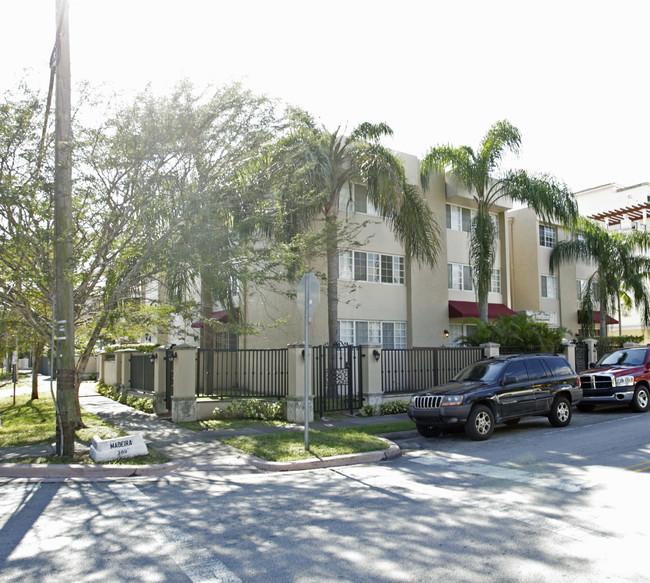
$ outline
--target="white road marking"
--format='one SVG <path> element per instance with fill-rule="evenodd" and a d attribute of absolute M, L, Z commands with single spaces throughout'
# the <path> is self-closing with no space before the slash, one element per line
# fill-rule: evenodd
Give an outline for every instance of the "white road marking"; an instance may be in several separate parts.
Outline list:
<path fill-rule="evenodd" d="M 242 581 L 219 560 L 196 551 L 201 548 L 194 543 L 191 535 L 183 530 L 171 527 L 157 527 L 151 529 L 152 535 L 163 545 L 182 542 L 184 547 L 196 550 L 190 554 L 192 560 L 181 560 L 180 555 L 174 559 L 179 567 L 193 583 L 242 583 Z M 126 506 L 141 514 L 145 511 L 155 512 L 155 503 L 134 485 L 129 483 L 115 483 L 108 486 Z"/>

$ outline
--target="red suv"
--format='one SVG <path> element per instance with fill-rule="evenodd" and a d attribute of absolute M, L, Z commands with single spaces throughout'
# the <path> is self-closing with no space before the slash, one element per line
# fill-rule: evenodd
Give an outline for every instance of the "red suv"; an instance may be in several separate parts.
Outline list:
<path fill-rule="evenodd" d="M 607 353 L 590 369 L 582 372 L 580 376 L 583 393 L 583 399 L 576 407 L 581 411 L 592 411 L 597 404 L 624 404 L 629 405 L 631 409 L 637 412 L 646 412 L 650 407 L 650 347 L 626 348 Z"/>

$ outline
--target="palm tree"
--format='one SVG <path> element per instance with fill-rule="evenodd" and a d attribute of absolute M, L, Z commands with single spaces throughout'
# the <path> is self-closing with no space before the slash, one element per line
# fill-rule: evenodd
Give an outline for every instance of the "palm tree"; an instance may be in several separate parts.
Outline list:
<path fill-rule="evenodd" d="M 507 152 L 518 153 L 521 140 L 520 131 L 507 121 L 500 121 L 493 125 L 484 137 L 477 152 L 466 146 L 459 147 L 441 146 L 433 147 L 421 163 L 421 183 L 425 189 L 433 174 L 446 172 L 471 192 L 477 207 L 477 212 L 472 222 L 469 241 L 470 264 L 476 292 L 480 321 L 488 322 L 488 294 L 496 252 L 497 234 L 496 227 L 489 213 L 500 200 L 509 199 L 523 203 L 533 208 L 543 220 L 571 224 L 577 217 L 577 205 L 574 198 L 565 185 L 546 174 L 531 175 L 522 170 L 500 171 L 500 161 Z"/>
<path fill-rule="evenodd" d="M 324 239 L 327 259 L 327 286 L 328 336 L 330 344 L 337 342 L 339 259 L 339 242 L 342 230 L 339 217 L 339 202 L 342 189 L 354 182 L 361 182 L 366 185 L 368 198 L 391 228 L 404 247 L 407 264 L 412 259 L 434 266 L 439 252 L 441 233 L 432 211 L 417 187 L 407 182 L 404 167 L 394 154 L 380 144 L 380 138 L 392 134 L 390 127 L 385 124 L 362 123 L 347 134 L 338 129 L 330 132 L 319 126 L 305 112 L 295 112 L 293 127 L 287 136 L 277 144 L 273 154 L 271 166 L 280 208 L 282 238 L 286 240 L 308 231 L 316 219 L 324 219 L 325 226 L 321 233 Z"/>
<path fill-rule="evenodd" d="M 550 267 L 552 271 L 562 263 L 580 260 L 596 264 L 596 270 L 587 281 L 581 302 L 581 324 L 588 330 L 594 330 L 594 312 L 598 309 L 600 313 L 600 337 L 607 336 L 606 316 L 616 309 L 621 292 L 625 292 L 639 311 L 644 327 L 650 326 L 650 290 L 648 286 L 650 279 L 650 259 L 644 253 L 650 249 L 650 237 L 648 233 L 639 231 L 623 232 L 619 231 L 611 232 L 595 222 L 583 218 L 576 225 L 576 234 L 574 238 L 557 243 L 550 256 Z M 595 307 L 599 301 L 599 308 Z"/>

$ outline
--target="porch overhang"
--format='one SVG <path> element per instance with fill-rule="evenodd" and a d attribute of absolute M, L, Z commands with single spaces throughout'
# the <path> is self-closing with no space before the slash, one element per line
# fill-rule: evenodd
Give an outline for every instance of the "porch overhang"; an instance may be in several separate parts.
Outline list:
<path fill-rule="evenodd" d="M 213 312 L 210 319 L 217 322 L 230 323 L 231 321 L 229 314 L 227 310 L 221 310 Z M 192 323 L 191 326 L 193 328 L 200 328 L 204 327 L 204 320 L 199 320 L 199 321 Z"/>
<path fill-rule="evenodd" d="M 606 321 L 607 325 L 617 324 L 620 322 L 619 321 L 615 319 L 608 315 Z M 594 317 L 594 321 L 595 323 L 600 324 L 600 312 L 598 311 L 594 311 L 593 313 Z M 582 314 L 580 310 L 578 310 L 578 321 L 580 322 L 582 318 L 581 319 Z"/>
<path fill-rule="evenodd" d="M 465 301 L 450 300 L 448 309 L 450 318 L 467 318 L 471 317 L 475 318 L 479 318 L 478 306 L 477 302 Z M 496 318 L 502 315 L 517 315 L 517 313 L 503 304 L 489 303 L 488 306 L 488 319 Z"/>

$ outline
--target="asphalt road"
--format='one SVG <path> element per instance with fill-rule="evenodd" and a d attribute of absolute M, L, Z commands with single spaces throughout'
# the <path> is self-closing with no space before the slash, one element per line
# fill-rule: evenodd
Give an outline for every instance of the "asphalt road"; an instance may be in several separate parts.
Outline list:
<path fill-rule="evenodd" d="M 648 495 L 650 491 L 650 414 L 635 414 L 623 409 L 585 414 L 576 412 L 569 428 L 552 428 L 545 419 L 526 420 L 516 427 L 499 427 L 488 442 L 472 442 L 462 434 L 399 441 L 405 453 L 396 460 L 377 464 L 284 473 L 234 473 L 198 480 L 180 474 L 154 479 L 53 483 L 10 482 L 0 485 L 0 581 L 68 581 L 319 582 L 496 582 L 596 581 L 629 582 L 650 581 L 646 557 L 650 542 Z"/>

